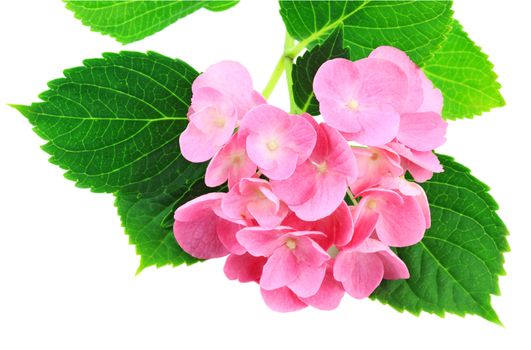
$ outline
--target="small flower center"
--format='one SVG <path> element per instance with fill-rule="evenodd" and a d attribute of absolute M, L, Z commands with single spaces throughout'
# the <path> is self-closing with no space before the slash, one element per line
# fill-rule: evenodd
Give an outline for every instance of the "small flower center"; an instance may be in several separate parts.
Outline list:
<path fill-rule="evenodd" d="M 359 102 L 353 99 L 354 100 L 349 101 L 346 106 L 347 106 L 348 109 L 352 111 L 357 111 L 359 107 Z"/>
<path fill-rule="evenodd" d="M 322 174 L 326 172 L 328 167 L 326 161 L 324 161 L 322 162 L 314 165 L 319 173 Z"/>
<path fill-rule="evenodd" d="M 327 251 L 329 255 L 331 258 L 335 258 L 339 252 L 338 248 L 334 245 L 333 245 L 327 250 L 329 251 Z"/>
<path fill-rule="evenodd" d="M 370 209 L 375 209 L 377 206 L 377 201 L 375 199 L 371 199 L 367 201 L 366 206 Z"/>
<path fill-rule="evenodd" d="M 277 149 L 278 149 L 279 145 L 277 141 L 277 140 L 272 139 L 274 140 L 267 141 L 266 146 L 268 150 L 273 152 L 274 151 Z"/>
<path fill-rule="evenodd" d="M 243 159 L 242 155 L 238 153 L 235 153 L 231 155 L 231 161 L 232 165 L 237 167 L 242 165 Z"/>
<path fill-rule="evenodd" d="M 287 247 L 291 250 L 294 250 L 296 248 L 297 244 L 295 240 L 291 238 L 290 238 L 285 242 L 287 243 L 285 243 Z"/>
<path fill-rule="evenodd" d="M 375 151 L 371 153 L 370 159 L 373 161 L 375 161 L 379 159 L 379 155 L 378 152 Z"/>
<path fill-rule="evenodd" d="M 213 122 L 215 126 L 219 128 L 223 128 L 225 126 L 226 122 L 226 118 L 222 116 L 219 115 L 215 117 Z"/>

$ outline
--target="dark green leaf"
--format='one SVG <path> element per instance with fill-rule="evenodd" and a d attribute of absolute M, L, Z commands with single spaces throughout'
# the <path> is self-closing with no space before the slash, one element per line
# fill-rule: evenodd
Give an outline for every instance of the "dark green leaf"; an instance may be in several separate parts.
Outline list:
<path fill-rule="evenodd" d="M 444 34 L 448 32 L 451 16 L 451 1 L 312 1 L 280 0 L 280 11 L 289 34 L 294 38 L 302 42 L 309 49 L 325 40 L 338 26 L 343 25 L 344 29 L 344 46 L 350 49 L 350 58 L 354 60 L 366 57 L 375 48 L 382 45 L 388 45 L 398 47 L 407 53 L 417 64 L 421 64 L 430 58 L 444 39 Z"/>
<path fill-rule="evenodd" d="M 161 176 L 156 193 L 125 193 L 117 192 L 115 204 L 126 232 L 129 236 L 130 243 L 135 245 L 137 253 L 141 258 L 138 272 L 149 266 L 178 265 L 183 263 L 190 264 L 197 261 L 181 249 L 175 240 L 172 229 L 173 223 L 173 214 L 179 205 L 210 191 L 204 184 L 204 174 L 206 166 L 183 162 L 177 162 L 168 168 Z"/>
<path fill-rule="evenodd" d="M 402 311 L 406 310 L 414 314 L 424 311 L 442 316 L 447 312 L 459 315 L 476 314 L 492 322 L 501 323 L 490 302 L 491 294 L 499 295 L 498 276 L 504 274 L 503 263 L 503 253 L 510 250 L 506 239 L 508 233 L 506 227 L 496 213 L 498 206 L 488 192 L 488 187 L 470 174 L 470 170 L 446 156 L 439 156 L 445 170 L 422 185 L 428 195 L 432 218 L 432 225 L 421 242 L 414 246 L 397 249 L 397 253 L 408 266 L 411 276 L 408 280 L 384 281 L 371 297 Z"/>
<path fill-rule="evenodd" d="M 338 58 L 348 58 L 348 50 L 343 48 L 343 32 L 342 27 L 338 27 L 322 44 L 315 47 L 297 59 L 296 63 L 293 67 L 292 75 L 293 79 L 293 90 L 295 102 L 303 112 L 307 112 L 312 115 L 320 115 L 318 102 L 313 93 L 313 80 L 316 73 L 320 66 L 325 62 L 331 59 Z"/>
<path fill-rule="evenodd" d="M 161 30 L 178 20 L 204 7 L 212 11 L 222 11 L 236 5 L 239 1 L 196 1 L 174 0 L 150 1 L 129 0 L 109 1 L 99 1 L 65 0 L 67 8 L 75 13 L 75 17 L 79 19 L 93 30 L 113 37 L 124 44 L 140 40 Z"/>
<path fill-rule="evenodd" d="M 451 31 L 447 34 L 447 38 L 435 55 L 423 65 L 422 69 L 434 84 L 443 92 L 444 100 L 443 117 L 447 119 L 469 118 L 490 110 L 491 108 L 503 106 L 505 102 L 499 91 L 500 85 L 497 81 L 497 76 L 494 72 L 492 64 L 481 50 L 467 35 L 458 21 L 454 20 Z"/>

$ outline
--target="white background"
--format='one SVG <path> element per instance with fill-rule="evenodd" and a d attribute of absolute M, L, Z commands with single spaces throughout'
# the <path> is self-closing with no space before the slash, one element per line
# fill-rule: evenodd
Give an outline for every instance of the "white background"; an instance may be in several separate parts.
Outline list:
<path fill-rule="evenodd" d="M 501 208 L 499 213 L 509 228 L 512 251 L 506 255 L 507 276 L 500 278 L 502 297 L 493 297 L 493 304 L 505 326 L 499 327 L 473 315 L 468 317 L 400 314 L 389 307 L 369 300 L 357 301 L 346 296 L 337 311 L 325 312 L 310 309 L 290 314 L 279 314 L 269 310 L 262 302 L 257 286 L 228 281 L 222 272 L 223 260 L 217 260 L 188 267 L 149 269 L 134 277 L 139 260 L 123 232 L 110 195 L 92 193 L 79 189 L 62 177 L 62 170 L 48 163 L 46 154 L 38 148 L 44 143 L 32 131 L 28 121 L 4 103 L 30 104 L 46 86 L 46 82 L 61 75 L 63 69 L 80 65 L 82 59 L 96 57 L 106 51 L 132 50 L 141 51 L 152 50 L 187 61 L 200 71 L 218 60 L 233 59 L 242 62 L 252 73 L 258 91 L 264 87 L 282 48 L 284 31 L 276 1 L 244 1 L 229 11 L 214 13 L 202 10 L 139 42 L 124 46 L 109 37 L 92 32 L 73 17 L 60 1 L 11 1 L 0 3 L 1 64 L 0 74 L 0 349 L 200 349 L 230 347 L 234 349 L 337 348 L 452 349 L 531 348 L 529 339 L 531 243 L 529 169 L 531 120 L 529 26 L 529 2 L 455 1 L 455 14 L 470 35 L 490 56 L 500 77 L 507 106 L 471 120 L 450 122 L 447 145 L 439 149 L 472 169 L 474 174 L 489 185 Z M 285 84 L 281 81 L 270 102 L 288 107 Z"/>

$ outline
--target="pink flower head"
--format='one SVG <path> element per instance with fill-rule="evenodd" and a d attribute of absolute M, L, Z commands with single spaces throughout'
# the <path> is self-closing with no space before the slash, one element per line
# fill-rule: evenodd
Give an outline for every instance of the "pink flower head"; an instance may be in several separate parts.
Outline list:
<path fill-rule="evenodd" d="M 205 182 L 208 187 L 215 187 L 220 185 L 227 181 L 230 189 L 241 180 L 241 179 L 251 177 L 256 173 L 257 167 L 250 159 L 247 154 L 245 147 L 245 138 L 238 132 L 232 136 L 231 140 L 216 153 L 208 165 L 205 176 Z"/>
<path fill-rule="evenodd" d="M 196 78 L 192 85 L 192 91 L 194 95 L 204 88 L 211 88 L 216 90 L 224 96 L 224 98 L 231 102 L 236 111 L 238 119 L 242 119 L 246 112 L 257 105 L 266 103 L 263 97 L 253 89 L 252 79 L 248 71 L 240 63 L 232 61 L 222 61 L 212 65 L 203 73 Z M 197 106 L 192 102 L 192 109 L 196 111 L 198 110 Z"/>
<path fill-rule="evenodd" d="M 400 113 L 428 112 L 432 112 L 441 116 L 442 111 L 443 99 L 440 90 L 434 88 L 431 82 L 417 65 L 408 57 L 406 53 L 397 48 L 388 46 L 380 46 L 372 51 L 368 57 L 385 60 L 399 66 L 402 71 L 406 74 L 408 83 L 408 93 L 406 101 Z"/>
<path fill-rule="evenodd" d="M 181 152 L 185 158 L 192 162 L 202 162 L 211 158 L 230 138 L 236 126 L 237 116 L 234 106 L 220 93 L 216 90 L 209 88 L 203 88 L 196 92 L 192 98 L 192 104 L 195 112 L 189 116 L 189 123 L 187 127 L 180 136 L 179 140 L 180 144 Z"/>
<path fill-rule="evenodd" d="M 331 257 L 318 245 L 312 237 L 324 234 L 320 232 L 308 231 L 295 231 L 288 227 L 278 227 L 274 229 L 255 227 L 241 229 L 236 235 L 238 241 L 252 256 L 263 256 L 268 258 L 263 268 L 260 284 L 262 289 L 271 290 L 287 287 L 299 297 L 309 297 L 317 293 L 323 281 L 326 269 L 326 263 Z"/>
<path fill-rule="evenodd" d="M 241 180 L 238 185 L 234 186 L 226 195 L 222 200 L 221 207 L 224 214 L 228 217 L 235 220 L 256 220 L 260 226 L 272 228 L 279 225 L 284 219 L 288 213 L 288 207 L 271 191 L 271 185 L 265 180 L 257 178 L 247 178 Z"/>
<path fill-rule="evenodd" d="M 305 161 L 311 153 L 315 145 L 316 139 L 316 133 L 312 126 L 305 118 L 295 115 L 290 115 L 280 109 L 269 105 L 261 105 L 248 112 L 241 123 L 240 132 L 247 136 L 246 147 L 248 156 L 268 178 L 276 180 L 286 179 L 293 174 L 297 165 Z"/>
<path fill-rule="evenodd" d="M 409 278 L 409 273 L 407 267 L 386 245 L 375 239 L 369 238 L 355 247 L 349 247 L 341 250 L 336 257 L 334 267 L 333 273 L 336 280 L 341 282 L 346 292 L 355 298 L 361 299 L 367 297 L 376 289 L 383 279 L 404 279 Z"/>
<path fill-rule="evenodd" d="M 362 198 L 358 205 L 353 208 L 354 236 L 351 245 L 356 245 L 361 243 L 375 231 L 379 240 L 390 246 L 401 247 L 412 245 L 420 241 L 429 225 L 429 211 L 424 191 L 419 187 L 413 187 L 401 185 L 401 187 L 388 189 L 382 188 L 372 188 L 359 193 Z"/>
<path fill-rule="evenodd" d="M 403 175 L 404 171 L 401 165 L 401 160 L 399 155 L 391 149 L 375 148 L 376 147 L 362 148 L 354 147 L 352 150 L 356 158 L 359 171 L 359 177 L 350 183 L 350 188 L 353 194 L 356 196 L 362 191 L 379 184 L 385 177 L 395 177 Z"/>
<path fill-rule="evenodd" d="M 313 88 L 320 105 L 320 111 L 326 123 L 345 134 L 349 140 L 353 140 L 363 144 L 373 146 L 385 144 L 395 138 L 398 132 L 401 111 L 407 97 L 408 89 L 408 80 L 403 71 L 396 65 L 386 60 L 375 58 L 367 58 L 353 62 L 345 59 L 338 58 L 325 62 L 316 73 L 313 84 Z"/>
<path fill-rule="evenodd" d="M 338 131 L 327 125 L 313 122 L 317 133 L 317 143 L 309 159 L 298 166 L 292 176 L 285 180 L 279 181 L 272 181 L 273 190 L 296 214 L 300 218 L 307 221 L 314 221 L 330 215 L 342 202 L 346 193 L 348 182 L 357 178 L 357 167 L 355 158 L 347 142 Z"/>
<path fill-rule="evenodd" d="M 197 258 L 204 259 L 221 257 L 227 255 L 229 251 L 222 242 L 221 236 L 233 234 L 241 228 L 219 217 L 215 212 L 215 208 L 219 206 L 222 198 L 225 193 L 208 193 L 188 202 L 177 209 L 174 216 L 175 220 L 173 228 L 174 235 L 179 245 L 189 254 Z M 226 228 L 233 228 L 229 230 Z"/>

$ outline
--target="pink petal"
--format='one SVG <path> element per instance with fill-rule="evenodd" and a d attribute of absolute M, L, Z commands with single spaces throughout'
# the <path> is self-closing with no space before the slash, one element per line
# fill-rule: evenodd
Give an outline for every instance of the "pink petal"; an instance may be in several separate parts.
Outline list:
<path fill-rule="evenodd" d="M 350 210 L 346 203 L 343 201 L 337 209 L 330 215 L 318 221 L 314 221 L 311 230 L 325 233 L 327 237 L 332 238 L 332 243 L 339 247 L 343 246 L 350 242 L 353 234 L 353 221 Z"/>
<path fill-rule="evenodd" d="M 272 255 L 268 259 L 263 269 L 260 284 L 261 288 L 268 290 L 272 290 L 286 286 L 293 282 L 297 279 L 299 270 L 298 267 L 297 259 L 290 249 L 286 246 L 283 246 L 276 249 Z"/>
<path fill-rule="evenodd" d="M 322 247 L 317 244 L 314 239 L 310 238 L 313 235 L 324 235 L 320 232 L 310 231 L 296 231 L 287 234 L 286 237 L 295 241 L 296 247 L 292 251 L 293 255 L 296 256 L 298 262 L 299 262 L 312 267 L 317 267 L 321 266 L 330 259 L 328 253 L 324 251 Z"/>
<path fill-rule="evenodd" d="M 422 113 L 402 114 L 400 121 L 400 128 L 397 136 L 397 140 L 414 150 L 421 151 L 430 151 L 444 144 L 447 124 L 440 116 L 432 112 L 426 112 Z"/>
<path fill-rule="evenodd" d="M 298 296 L 302 298 L 311 297 L 309 296 L 315 295 L 320 288 L 322 284 L 325 275 L 326 269 L 326 263 L 318 267 L 311 267 L 304 264 L 298 264 L 298 274 L 296 279 L 292 282 L 288 284 L 288 288 L 292 291 Z"/>
<path fill-rule="evenodd" d="M 385 146 L 391 149 L 404 158 L 404 168 L 410 171 L 411 174 L 417 182 L 422 182 L 430 178 L 431 178 L 433 172 L 442 172 L 443 169 L 436 155 L 430 151 L 426 152 L 421 152 L 409 149 L 409 148 L 397 142 L 392 142 Z"/>
<path fill-rule="evenodd" d="M 205 182 L 208 187 L 216 187 L 221 185 L 228 180 L 230 189 L 242 179 L 253 176 L 256 172 L 257 166 L 248 158 L 245 148 L 245 138 L 241 137 L 239 133 L 235 133 L 226 145 L 214 155 L 207 168 L 205 176 Z"/>
<path fill-rule="evenodd" d="M 347 189 L 347 180 L 343 175 L 327 174 L 320 177 L 318 180 L 315 192 L 311 198 L 302 204 L 289 206 L 296 214 L 300 218 L 307 221 L 312 221 L 321 219 L 329 215 L 337 209 L 343 200 Z"/>
<path fill-rule="evenodd" d="M 263 267 L 267 259 L 263 257 L 255 257 L 247 254 L 240 255 L 230 254 L 225 261 L 224 270 L 225 275 L 231 280 L 237 280 L 243 283 L 248 282 L 258 282 L 262 273 Z"/>
<path fill-rule="evenodd" d="M 409 273 L 407 267 L 401 259 L 387 246 L 381 242 L 375 239 L 368 239 L 355 249 L 358 253 L 373 254 L 378 256 L 381 260 L 384 267 L 384 279 L 402 279 L 409 278 Z"/>
<path fill-rule="evenodd" d="M 311 162 L 307 161 L 296 167 L 294 172 L 288 179 L 277 181 L 273 180 L 270 182 L 274 192 L 280 199 L 289 205 L 294 205 L 301 204 L 310 199 L 315 193 L 317 189 L 317 179 L 315 166 L 311 164 Z"/>
<path fill-rule="evenodd" d="M 379 253 L 382 262 L 384 266 L 384 279 L 391 280 L 402 279 L 406 279 L 410 277 L 408 269 L 406 265 L 393 251 L 386 247 L 387 248 Z"/>
<path fill-rule="evenodd" d="M 353 194 L 356 196 L 364 190 L 379 184 L 385 177 L 395 177 L 403 175 L 404 171 L 400 164 L 400 156 L 395 152 L 390 149 L 372 148 L 360 148 L 354 147 L 352 149 L 357 161 L 359 171 L 359 175 L 355 182 L 350 182 L 349 186 Z"/>
<path fill-rule="evenodd" d="M 177 209 L 174 215 L 174 219 L 178 221 L 196 221 L 204 219 L 204 217 L 209 216 L 212 209 L 219 206 L 222 199 L 226 194 L 221 192 L 212 192 L 200 196 L 184 204 Z"/>
<path fill-rule="evenodd" d="M 180 149 L 183 157 L 192 162 L 198 163 L 206 161 L 213 157 L 216 152 L 220 149 L 222 145 L 216 145 L 211 142 L 210 136 L 201 132 L 193 123 L 189 123 L 185 130 L 181 134 L 179 138 Z"/>
<path fill-rule="evenodd" d="M 343 133 L 346 139 L 370 146 L 378 146 L 386 144 L 396 137 L 399 129 L 400 115 L 391 105 L 379 105 L 375 108 L 371 106 L 361 110 L 357 118 L 360 125 L 360 130 L 357 132 Z"/>
<path fill-rule="evenodd" d="M 288 140 L 292 140 L 292 141 L 289 147 L 298 155 L 298 164 L 303 163 L 311 155 L 316 143 L 316 132 L 311 123 L 306 120 L 306 118 L 299 115 L 290 115 L 291 126 L 289 131 L 286 136 Z"/>
<path fill-rule="evenodd" d="M 336 281 L 333 276 L 333 264 L 329 263 L 327 268 L 326 273 L 320 288 L 316 294 L 312 296 L 305 298 L 300 298 L 304 303 L 322 310 L 332 310 L 336 308 L 339 304 L 344 294 L 344 290 L 340 282 Z"/>
<path fill-rule="evenodd" d="M 407 160 L 403 163 L 405 163 L 405 167 L 410 173 L 414 180 L 420 183 L 424 182 L 432 178 L 433 174 L 433 172 L 426 169 L 410 161 Z"/>
<path fill-rule="evenodd" d="M 327 61 L 321 66 L 314 77 L 313 88 L 316 97 L 320 103 L 320 107 L 321 113 L 328 124 L 340 130 L 348 132 L 354 132 L 359 130 L 359 126 L 356 119 L 348 107 L 348 103 L 355 98 L 361 85 L 360 74 L 351 61 L 339 58 Z"/>
<path fill-rule="evenodd" d="M 379 204 L 377 210 L 380 215 L 380 217 L 376 225 L 376 233 L 381 241 L 391 246 L 400 247 L 409 246 L 418 243 L 422 238 L 426 228 L 426 222 L 423 211 L 415 197 L 403 196 L 403 204 L 399 204 L 391 202 L 387 202 Z"/>
<path fill-rule="evenodd" d="M 261 293 L 264 300 L 267 306 L 273 310 L 279 312 L 291 312 L 299 310 L 308 306 L 302 301 L 290 290 L 286 287 L 273 290 L 269 290 L 261 289 Z"/>
<path fill-rule="evenodd" d="M 325 124 L 320 124 L 319 143 L 311 157 L 312 160 L 317 163 L 326 162 L 327 169 L 328 171 L 343 175 L 351 181 L 357 178 L 358 174 L 358 169 L 356 160 L 348 143 L 338 131 Z"/>
<path fill-rule="evenodd" d="M 281 227 L 274 229 L 255 227 L 249 227 L 241 230 L 236 234 L 236 239 L 251 255 L 258 256 L 270 256 L 275 250 L 284 243 L 280 238 L 291 230 L 286 227 Z"/>
<path fill-rule="evenodd" d="M 228 251 L 219 239 L 217 233 L 218 217 L 214 212 L 213 208 L 218 206 L 225 193 L 210 193 L 201 196 L 183 205 L 177 209 L 174 216 L 175 220 L 173 228 L 175 238 L 181 247 L 188 253 L 196 258 L 205 259 L 219 257 L 226 255 Z"/>
<path fill-rule="evenodd" d="M 372 51 L 369 57 L 383 59 L 395 64 L 406 74 L 408 82 L 408 94 L 406 102 L 404 104 L 402 111 L 405 112 L 412 112 L 417 111 L 423 100 L 423 94 L 421 84 L 420 74 L 423 74 L 415 63 L 410 59 L 406 53 L 394 47 L 386 46 L 380 46 Z"/>
<path fill-rule="evenodd" d="M 358 99 L 360 107 L 369 106 L 389 105 L 398 112 L 402 110 L 404 102 L 408 94 L 408 80 L 404 72 L 397 65 L 386 60 L 375 58 L 367 58 L 352 62 L 361 74 L 363 83 L 358 95 Z"/>
<path fill-rule="evenodd" d="M 222 61 L 211 66 L 203 73 L 195 79 L 192 85 L 192 90 L 195 95 L 200 88 L 209 87 L 217 90 L 231 100 L 237 108 L 239 117 L 242 118 L 245 113 L 254 106 L 265 102 L 257 92 L 253 90 L 251 77 L 247 70 L 239 63 L 232 61 Z"/>
<path fill-rule="evenodd" d="M 293 228 L 298 231 L 316 231 L 324 233 L 324 236 L 320 236 L 312 237 L 313 240 L 326 250 L 333 244 L 340 246 L 346 245 L 351 239 L 353 232 L 353 225 L 349 207 L 347 206 L 345 202 L 342 202 L 338 208 L 330 215 L 322 219 L 315 221 L 306 221 L 299 219 L 292 211 L 285 219 L 282 224 Z"/>
<path fill-rule="evenodd" d="M 351 207 L 354 227 L 354 234 L 349 246 L 355 247 L 359 245 L 367 239 L 373 233 L 377 223 L 379 216 L 377 212 L 367 207 L 368 199 L 364 198 L 360 202 L 357 206 Z"/>
<path fill-rule="evenodd" d="M 219 218 L 217 223 L 216 230 L 218 238 L 225 247 L 230 253 L 237 254 L 242 254 L 246 252 L 245 248 L 239 244 L 236 238 L 236 233 L 245 227 L 236 223 Z"/>
<path fill-rule="evenodd" d="M 433 112 L 439 115 L 442 115 L 443 103 L 443 97 L 441 91 L 433 86 L 432 82 L 427 78 L 422 71 L 420 75 L 421 82 L 421 86 L 423 93 L 423 101 L 421 106 L 417 110 L 417 112 Z"/>
<path fill-rule="evenodd" d="M 334 268 L 334 278 L 342 283 L 346 292 L 355 298 L 360 299 L 368 297 L 378 286 L 381 282 L 384 274 L 384 267 L 380 257 L 376 254 L 371 254 L 361 253 L 351 250 L 342 250 L 336 257 Z"/>

